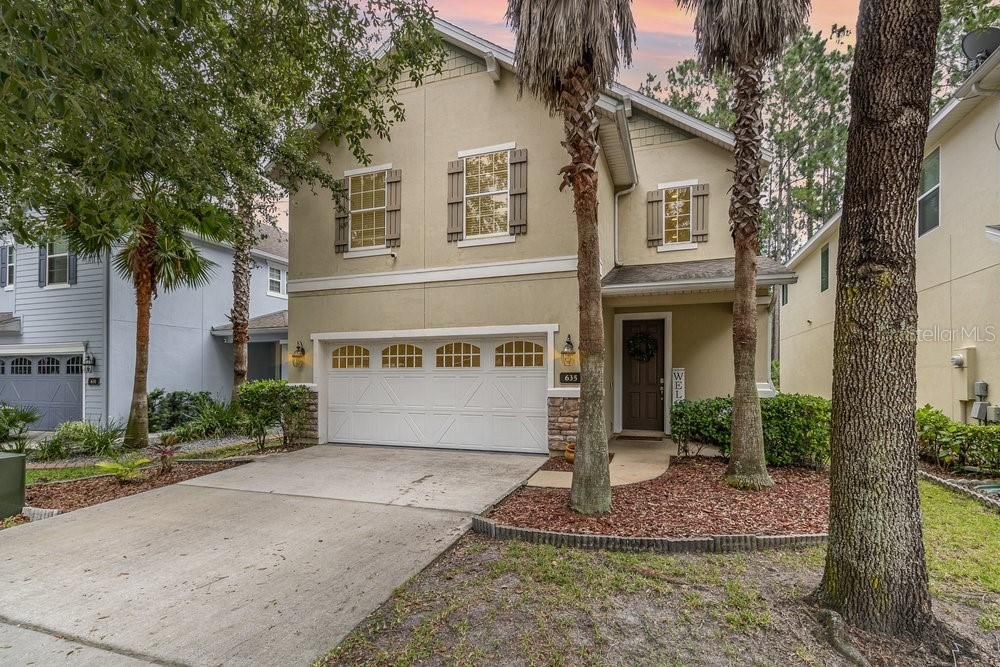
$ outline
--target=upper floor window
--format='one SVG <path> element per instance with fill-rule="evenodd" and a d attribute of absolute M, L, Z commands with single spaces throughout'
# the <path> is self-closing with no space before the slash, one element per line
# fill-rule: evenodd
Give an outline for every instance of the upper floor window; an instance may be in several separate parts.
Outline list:
<path fill-rule="evenodd" d="M 491 152 L 465 157 L 465 238 L 489 235 L 509 234 L 509 150 Z"/>
<path fill-rule="evenodd" d="M 287 295 L 287 271 L 278 267 L 268 266 L 268 295 L 283 297 Z"/>
<path fill-rule="evenodd" d="M 664 233 L 663 244 L 678 243 L 691 243 L 691 199 L 692 195 L 690 186 L 667 188 L 663 190 L 664 210 Z"/>
<path fill-rule="evenodd" d="M 69 251 L 68 242 L 63 240 L 48 243 L 46 249 L 46 269 L 47 285 L 64 284 L 69 284 Z"/>
<path fill-rule="evenodd" d="M 825 244 L 821 250 L 821 265 L 820 288 L 821 292 L 826 291 L 829 287 L 829 244 Z"/>
<path fill-rule="evenodd" d="M 349 177 L 350 225 L 350 249 L 384 247 L 386 243 L 386 171 L 377 171 L 368 173 L 354 175 Z"/>
<path fill-rule="evenodd" d="M 940 154 L 939 149 L 935 149 L 922 163 L 919 186 L 919 193 L 917 206 L 918 210 L 918 236 L 926 233 L 939 226 L 940 208 Z"/>
<path fill-rule="evenodd" d="M 13 245 L 9 245 L 2 248 L 4 264 L 3 269 L 3 285 L 6 289 L 10 290 L 14 288 L 15 282 L 16 247 Z"/>

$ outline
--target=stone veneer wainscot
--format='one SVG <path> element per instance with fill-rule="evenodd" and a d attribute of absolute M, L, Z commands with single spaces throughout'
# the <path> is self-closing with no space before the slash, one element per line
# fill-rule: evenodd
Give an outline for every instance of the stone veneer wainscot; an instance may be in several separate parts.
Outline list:
<path fill-rule="evenodd" d="M 576 443 L 577 436 L 579 409 L 579 398 L 573 397 L 554 397 L 548 399 L 548 438 L 550 451 L 564 451 L 569 443 Z"/>

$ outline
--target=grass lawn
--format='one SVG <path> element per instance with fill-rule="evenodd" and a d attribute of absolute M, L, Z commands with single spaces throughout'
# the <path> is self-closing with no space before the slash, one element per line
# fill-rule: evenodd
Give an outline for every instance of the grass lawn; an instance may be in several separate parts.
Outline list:
<path fill-rule="evenodd" d="M 26 485 L 30 486 L 34 484 L 48 482 L 77 479 L 102 474 L 106 472 L 92 465 L 90 466 L 81 466 L 61 468 L 29 469 L 26 470 Z"/>
<path fill-rule="evenodd" d="M 746 554 L 670 556 L 589 551 L 497 541 L 470 534 L 423 572 L 409 581 L 318 664 L 341 665 L 481 664 L 552 665 L 835 665 L 848 664 L 819 637 L 814 608 L 803 598 L 818 585 L 824 558 L 823 548 Z M 937 614 L 990 651 L 1000 644 L 1000 516 L 938 487 L 921 483 L 928 559 Z M 874 664 L 920 665 L 941 663 L 922 647 L 882 641 L 855 633 L 852 639 Z M 960 658 L 958 664 L 977 664 Z"/>

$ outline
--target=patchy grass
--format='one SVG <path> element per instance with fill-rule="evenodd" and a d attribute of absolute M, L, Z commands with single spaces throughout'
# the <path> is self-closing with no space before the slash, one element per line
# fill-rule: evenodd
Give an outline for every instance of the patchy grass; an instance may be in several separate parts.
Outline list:
<path fill-rule="evenodd" d="M 30 486 L 34 484 L 76 479 L 98 475 L 107 473 L 94 465 L 80 466 L 60 468 L 26 469 L 26 485 Z"/>
<path fill-rule="evenodd" d="M 252 441 L 246 441 L 210 449 L 182 453 L 177 456 L 177 460 L 196 459 L 219 460 L 234 457 L 255 455 L 259 453 L 256 444 Z M 280 437 L 268 439 L 265 444 L 265 454 L 274 451 L 284 451 Z"/>
<path fill-rule="evenodd" d="M 497 665 L 847 665 L 822 638 L 807 596 L 818 584 L 826 551 L 822 548 L 725 555 L 666 555 L 589 551 L 497 541 L 470 534 L 428 568 L 405 585 L 316 665 Z M 928 562 L 937 613 L 990 650 L 1000 641 L 1000 592 L 997 588 L 1000 557 L 1000 518 L 975 504 L 936 486 L 922 484 Z M 857 639 L 873 664 L 920 665 L 940 664 L 938 657 L 918 646 L 878 643 L 869 637 Z M 976 664 L 959 658 L 958 665 Z"/>

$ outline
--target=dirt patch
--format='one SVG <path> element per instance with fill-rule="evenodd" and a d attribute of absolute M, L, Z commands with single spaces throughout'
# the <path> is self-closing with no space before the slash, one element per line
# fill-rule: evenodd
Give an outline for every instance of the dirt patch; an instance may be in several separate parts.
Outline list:
<path fill-rule="evenodd" d="M 589 551 L 493 540 L 468 534 L 433 564 L 402 587 L 319 664 L 353 666 L 489 664 L 494 665 L 849 665 L 823 638 L 815 607 L 805 600 L 820 581 L 824 553 L 822 548 L 729 555 L 655 555 Z M 850 638 L 875 666 L 915 666 L 953 664 L 938 648 L 851 634 Z M 959 655 L 954 663 L 961 666 L 993 664 Z M 974 639 L 988 651 L 993 640 L 981 633 Z"/>
<path fill-rule="evenodd" d="M 801 468 L 774 468 L 769 471 L 776 485 L 767 491 L 749 492 L 733 489 L 723 482 L 725 462 L 709 457 L 674 458 L 668 471 L 654 480 L 612 488 L 612 513 L 597 517 L 579 515 L 569 509 L 569 490 L 524 487 L 510 496 L 489 514 L 490 518 L 508 525 L 563 532 L 656 537 L 684 537 L 729 534 L 778 535 L 783 534 L 826 533 L 829 505 L 829 487 L 827 473 Z"/>
<path fill-rule="evenodd" d="M 177 462 L 170 473 L 162 474 L 156 469 L 148 471 L 145 478 L 139 481 L 122 483 L 113 477 L 103 477 L 45 484 L 35 484 L 26 488 L 26 504 L 32 507 L 69 511 L 132 495 L 223 470 L 241 464 L 237 462 L 201 463 L 189 463 Z"/>
<path fill-rule="evenodd" d="M 921 460 L 917 463 L 921 470 L 938 477 L 951 480 L 985 481 L 996 480 L 1000 477 L 997 473 L 982 470 L 972 469 L 955 468 L 938 465 L 930 462 Z"/>
<path fill-rule="evenodd" d="M 557 457 L 551 457 L 541 466 L 540 470 L 549 471 L 573 472 L 573 464 L 565 460 L 564 456 L 559 456 Z M 613 461 L 615 454 L 614 452 L 609 452 L 609 462 Z"/>

